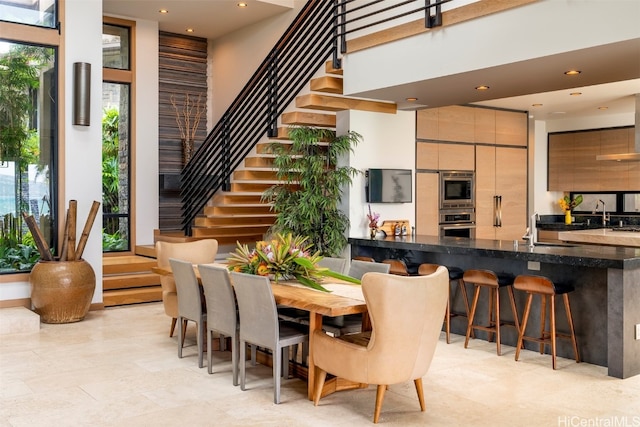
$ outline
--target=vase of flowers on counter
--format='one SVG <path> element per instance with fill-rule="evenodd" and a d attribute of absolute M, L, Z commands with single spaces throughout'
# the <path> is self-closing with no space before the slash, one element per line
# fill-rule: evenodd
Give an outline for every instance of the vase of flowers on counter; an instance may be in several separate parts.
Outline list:
<path fill-rule="evenodd" d="M 367 215 L 369 232 L 371 240 L 372 239 L 374 239 L 377 233 L 378 229 L 378 221 L 380 217 L 381 216 L 377 213 L 373 212 L 372 213 L 370 205 L 368 206 L 369 212 Z"/>
<path fill-rule="evenodd" d="M 323 257 L 317 252 L 311 253 L 312 245 L 307 242 L 309 238 L 301 236 L 294 236 L 290 234 L 277 234 L 270 239 L 256 242 L 255 248 L 251 249 L 245 244 L 238 243 L 236 251 L 230 254 L 228 261 L 229 270 L 231 271 L 271 277 L 274 281 L 285 280 L 295 280 L 304 285 L 320 291 L 330 292 L 318 283 L 325 277 L 330 277 L 356 284 L 360 284 L 359 280 L 316 265 Z"/>
<path fill-rule="evenodd" d="M 581 204 L 583 200 L 583 195 L 577 195 L 572 201 L 569 196 L 569 194 L 558 200 L 560 206 L 565 213 L 565 224 L 569 226 L 572 222 L 572 210 Z"/>

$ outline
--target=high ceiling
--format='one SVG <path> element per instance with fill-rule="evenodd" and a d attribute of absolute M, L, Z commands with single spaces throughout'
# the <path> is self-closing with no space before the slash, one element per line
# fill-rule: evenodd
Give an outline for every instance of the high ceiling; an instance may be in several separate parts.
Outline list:
<path fill-rule="evenodd" d="M 359 96 L 392 101 L 396 102 L 402 110 L 457 104 L 476 103 L 480 105 L 527 111 L 538 120 L 549 120 L 598 115 L 628 113 L 634 111 L 634 94 L 640 93 L 640 39 L 624 42 L 487 69 L 451 76 L 441 79 L 419 82 L 357 94 Z M 214 39 L 265 19 L 287 11 L 293 6 L 293 0 L 246 0 L 248 7 L 242 8 L 238 7 L 239 0 L 103 0 L 104 14 L 158 21 L 160 30 L 180 34 L 188 34 L 199 37 Z M 573 78 L 562 75 L 567 63 L 578 64 L 582 74 Z M 490 90 L 482 92 L 474 90 L 475 83 L 490 85 Z M 418 97 L 418 101 L 412 104 L 405 101 L 406 97 Z M 160 14 L 159 9 L 167 9 L 170 13 Z M 194 33 L 187 33 L 185 28 L 194 28 Z M 535 103 L 543 106 L 532 107 Z M 582 95 L 569 95 L 578 92 Z M 608 107 L 601 110 L 597 107 Z"/>

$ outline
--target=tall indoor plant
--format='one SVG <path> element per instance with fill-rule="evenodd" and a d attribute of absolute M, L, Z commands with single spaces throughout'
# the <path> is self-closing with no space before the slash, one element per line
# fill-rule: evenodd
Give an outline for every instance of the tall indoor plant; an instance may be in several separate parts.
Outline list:
<path fill-rule="evenodd" d="M 273 186 L 263 194 L 263 200 L 273 203 L 273 209 L 277 214 L 276 220 L 270 231 L 305 236 L 323 256 L 338 256 L 347 244 L 345 232 L 349 224 L 348 216 L 340 210 L 339 205 L 345 187 L 352 183 L 352 178 L 360 172 L 356 169 L 348 166 L 338 166 L 339 159 L 353 150 L 354 146 L 362 140 L 361 135 L 351 131 L 341 136 L 336 136 L 335 132 L 327 129 L 300 126 L 289 128 L 290 144 L 275 142 L 271 144 L 271 150 L 275 155 L 274 166 L 277 170 L 277 178 L 285 183 Z"/>

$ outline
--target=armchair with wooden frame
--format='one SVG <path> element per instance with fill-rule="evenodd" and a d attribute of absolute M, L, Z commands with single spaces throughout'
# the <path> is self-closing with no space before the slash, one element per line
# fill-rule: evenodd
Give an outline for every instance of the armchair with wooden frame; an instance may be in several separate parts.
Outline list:
<path fill-rule="evenodd" d="M 317 407 L 322 394 L 327 373 L 358 383 L 378 385 L 373 423 L 378 422 L 385 392 L 388 385 L 414 380 L 421 410 L 425 410 L 422 382 L 422 378 L 427 372 L 431 363 L 442 326 L 442 314 L 445 310 L 448 297 L 449 278 L 446 267 L 440 267 L 432 275 L 407 277 L 380 273 L 366 273 L 362 278 L 362 288 L 371 320 L 372 331 L 335 338 L 320 331 L 315 332 L 313 338 L 312 357 L 316 367 L 314 403 Z"/>

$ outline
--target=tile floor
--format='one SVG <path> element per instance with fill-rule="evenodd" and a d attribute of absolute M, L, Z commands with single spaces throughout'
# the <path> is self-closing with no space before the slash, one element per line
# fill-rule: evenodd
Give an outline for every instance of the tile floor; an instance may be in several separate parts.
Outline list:
<path fill-rule="evenodd" d="M 0 336 L 0 426 L 366 426 L 371 424 L 376 387 L 337 393 L 322 399 L 318 408 L 305 398 L 306 385 L 297 378 L 283 381 L 281 405 L 272 403 L 271 369 L 262 366 L 248 367 L 247 392 L 232 386 L 228 353 L 214 353 L 215 374 L 209 375 L 206 368 L 198 369 L 195 346 L 191 341 L 183 359 L 177 359 L 177 339 L 168 337 L 169 320 L 159 303 L 92 311 L 83 322 L 64 325 L 42 325 L 39 333 Z M 386 396 L 379 424 L 389 426 L 426 426 L 640 426 L 640 376 L 622 380 L 607 377 L 605 368 L 560 358 L 558 371 L 552 371 L 550 357 L 524 350 L 520 362 L 513 361 L 515 348 L 504 346 L 502 358 L 495 355 L 495 344 L 476 340 L 465 350 L 463 337 L 455 335 L 447 346 L 442 335 L 431 368 L 424 380 L 427 411 L 420 413 L 412 382 L 391 386 Z"/>

